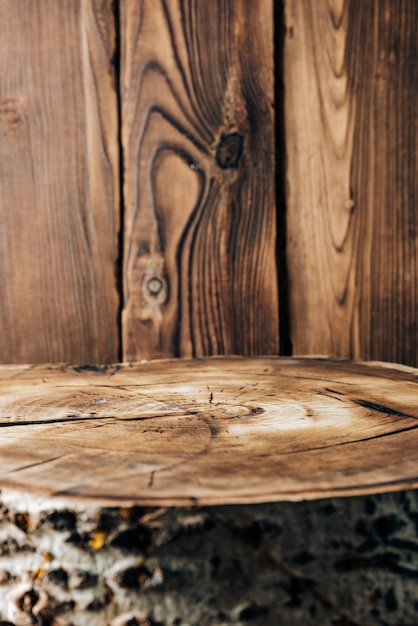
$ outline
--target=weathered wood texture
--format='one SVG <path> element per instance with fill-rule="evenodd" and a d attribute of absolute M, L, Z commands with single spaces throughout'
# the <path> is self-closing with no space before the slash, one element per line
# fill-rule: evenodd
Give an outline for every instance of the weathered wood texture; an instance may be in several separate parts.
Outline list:
<path fill-rule="evenodd" d="M 105 368 L 52 366 L 0 366 L 0 486 L 60 496 L 94 499 L 102 503 L 171 505 L 267 502 L 395 490 L 418 485 L 418 467 L 416 456 L 418 442 L 417 369 L 310 359 L 246 358 L 215 358 L 198 360 L 170 360 Z"/>
<path fill-rule="evenodd" d="M 286 35 L 284 49 L 285 115 L 287 159 L 287 255 L 291 316 L 291 336 L 295 354 L 324 354 L 418 364 L 418 341 L 417 318 L 418 302 L 417 227 L 418 213 L 417 140 L 418 40 L 418 3 L 410 0 L 368 0 L 332 1 L 285 0 Z"/>
<path fill-rule="evenodd" d="M 0 330 L 0 357 L 2 362 L 89 361 L 110 361 L 118 359 L 118 299 L 115 270 L 118 251 L 117 232 L 119 226 L 118 137 L 117 101 L 112 59 L 115 49 L 115 23 L 110 0 L 2 0 L 0 8 Z"/>
<path fill-rule="evenodd" d="M 121 0 L 122 75 L 121 85 L 124 161 L 125 242 L 124 269 L 123 348 L 124 360 L 166 356 L 198 356 L 212 354 L 278 354 L 278 307 L 275 250 L 276 229 L 274 185 L 273 45 L 273 8 L 271 0 L 214 0 L 210 2 L 193 2 L 189 0 Z"/>

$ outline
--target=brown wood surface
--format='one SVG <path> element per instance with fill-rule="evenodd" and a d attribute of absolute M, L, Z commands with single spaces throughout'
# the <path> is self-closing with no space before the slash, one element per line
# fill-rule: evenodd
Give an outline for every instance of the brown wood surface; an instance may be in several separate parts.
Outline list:
<path fill-rule="evenodd" d="M 273 0 L 215 0 L 208 2 L 185 0 L 121 0 L 122 75 L 121 86 L 124 162 L 124 273 L 123 354 L 125 360 L 166 356 L 198 356 L 210 354 L 278 354 L 278 308 L 275 245 L 276 234 L 274 184 L 273 45 Z"/>
<path fill-rule="evenodd" d="M 2 0 L 0 10 L 0 359 L 4 362 L 81 361 L 110 361 L 118 359 L 118 299 L 115 274 L 117 255 L 117 231 L 119 226 L 118 139 L 117 102 L 112 58 L 115 48 L 115 23 L 110 0 Z"/>
<path fill-rule="evenodd" d="M 291 337 L 295 354 L 324 354 L 418 364 L 417 184 L 418 3 L 410 0 L 357 0 L 333 1 L 285 0 L 286 31 L 284 49 L 285 119 L 287 159 L 287 251 L 291 320 Z"/>
<path fill-rule="evenodd" d="M 219 358 L 205 359 L 163 360 L 150 363 L 103 367 L 81 366 L 0 366 L 0 487 L 115 504 L 134 503 L 168 505 L 235 503 L 301 499 L 387 491 L 418 486 L 418 371 L 408 367 L 308 359 L 262 358 Z"/>

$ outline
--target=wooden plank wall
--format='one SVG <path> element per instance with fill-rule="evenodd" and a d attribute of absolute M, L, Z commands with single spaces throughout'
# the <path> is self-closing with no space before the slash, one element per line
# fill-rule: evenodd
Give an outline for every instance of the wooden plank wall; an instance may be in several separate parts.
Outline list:
<path fill-rule="evenodd" d="M 124 273 L 123 354 L 126 359 L 217 354 L 277 354 L 279 327 L 275 249 L 276 243 L 274 179 L 273 50 L 273 6 L 271 0 L 215 0 L 204 2 L 169 0 L 122 0 L 121 38 L 123 43 L 121 85 L 125 186 Z"/>
<path fill-rule="evenodd" d="M 114 73 L 111 62 L 115 49 L 115 24 L 110 0 L 2 0 L 0 7 L 0 356 L 1 362 L 86 361 L 110 361 L 118 358 L 118 315 L 119 301 L 115 276 L 115 265 L 118 255 L 117 234 L 119 219 L 119 160 L 117 103 Z"/>
<path fill-rule="evenodd" d="M 0 14 L 0 362 L 47 361 L 109 362 L 113 360 L 213 354 L 277 354 L 279 350 L 278 281 L 280 287 L 281 345 L 293 344 L 293 353 L 388 360 L 418 365 L 417 168 L 418 3 L 411 0 L 210 0 L 118 0 L 112 7 L 110 0 L 2 0 Z M 283 130 L 284 150 L 277 153 L 281 201 L 276 222 L 274 179 L 273 8 L 276 16 L 276 83 L 278 128 Z M 118 176 L 123 158 L 123 182 Z"/>
<path fill-rule="evenodd" d="M 356 358 L 384 360 L 418 365 L 418 173 L 417 169 L 418 3 L 410 0 L 285 0 L 284 82 L 285 86 L 285 133 L 287 156 L 287 257 L 291 335 L 294 353 L 322 354 Z"/>

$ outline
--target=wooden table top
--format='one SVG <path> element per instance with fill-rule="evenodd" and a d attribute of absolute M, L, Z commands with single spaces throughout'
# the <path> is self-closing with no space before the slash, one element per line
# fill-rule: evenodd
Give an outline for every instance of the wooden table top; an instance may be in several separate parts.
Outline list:
<path fill-rule="evenodd" d="M 393 364 L 348 362 L 314 358 L 221 358 L 167 360 L 108 366 L 38 365 L 0 365 L 0 486 L 46 495 L 90 500 L 118 506 L 134 504 L 163 505 L 217 504 L 309 499 L 398 490 L 418 486 L 418 370 Z"/>

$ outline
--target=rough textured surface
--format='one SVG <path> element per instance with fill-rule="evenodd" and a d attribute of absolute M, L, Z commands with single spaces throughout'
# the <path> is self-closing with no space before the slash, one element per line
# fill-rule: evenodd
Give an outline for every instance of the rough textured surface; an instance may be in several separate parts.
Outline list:
<path fill-rule="evenodd" d="M 107 509 L 24 496 L 5 490 L 1 496 L 0 555 L 0 618 L 18 626 L 157 626 L 223 626 L 228 624 L 266 626 L 411 626 L 418 623 L 418 493 L 413 492 L 293 504 L 289 503 L 188 509 L 131 508 L 127 509 Z"/>

